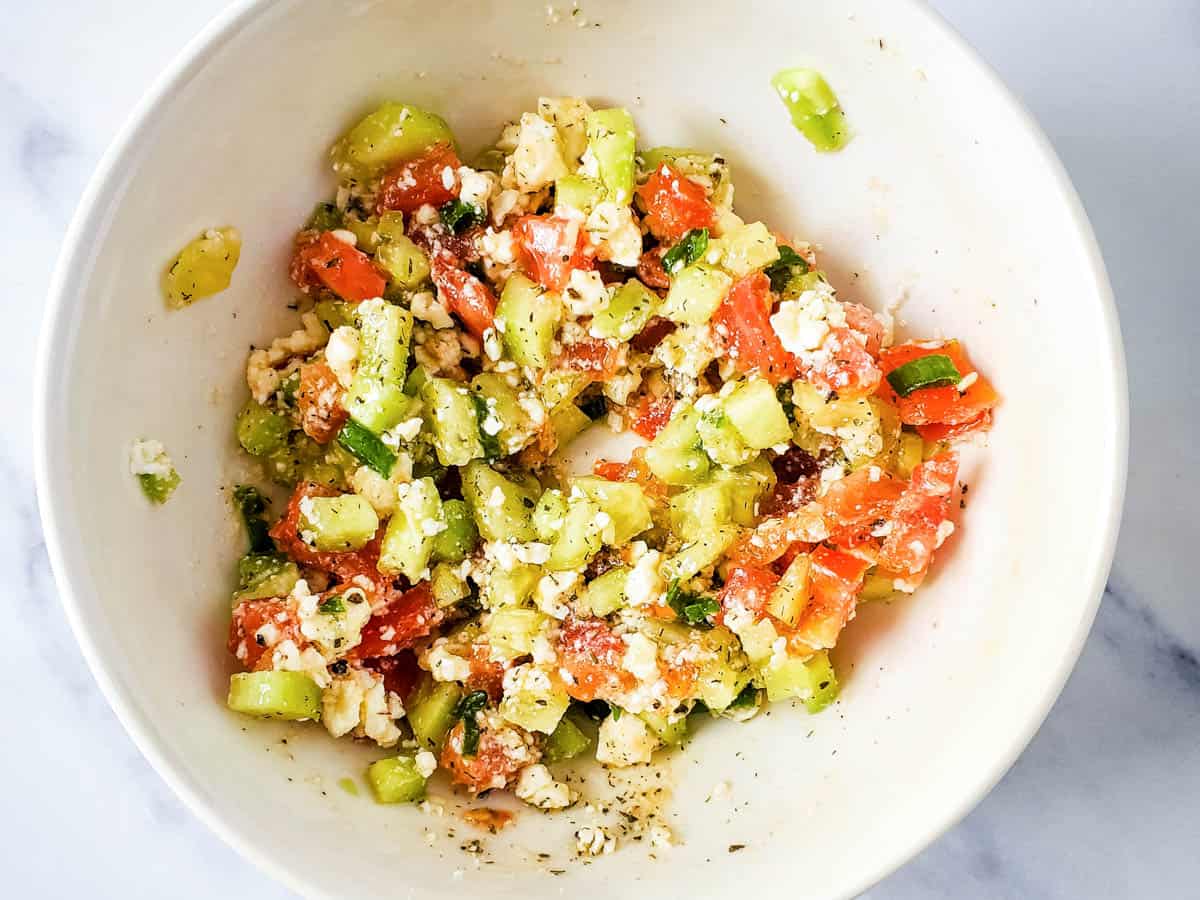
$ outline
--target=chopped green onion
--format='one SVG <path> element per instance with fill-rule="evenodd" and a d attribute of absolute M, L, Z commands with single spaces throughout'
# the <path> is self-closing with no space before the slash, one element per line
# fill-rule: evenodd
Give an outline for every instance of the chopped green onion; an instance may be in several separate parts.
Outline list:
<path fill-rule="evenodd" d="M 478 425 L 477 429 L 479 436 L 480 444 L 483 449 L 485 458 L 489 463 L 498 459 L 503 455 L 499 439 L 499 430 L 495 433 L 490 433 L 486 430 L 485 425 L 489 418 L 499 424 L 500 420 L 494 409 L 489 407 L 486 398 L 481 394 L 472 392 L 470 396 L 473 404 Z"/>
<path fill-rule="evenodd" d="M 362 462 L 385 478 L 389 477 L 396 458 L 392 450 L 385 445 L 380 438 L 363 426 L 352 420 L 348 420 L 337 436 L 337 442 Z"/>
<path fill-rule="evenodd" d="M 950 358 L 942 354 L 934 354 L 912 360 L 888 373 L 886 377 L 890 385 L 900 396 L 905 397 L 918 390 L 956 384 L 963 378 Z"/>
<path fill-rule="evenodd" d="M 234 490 L 234 500 L 238 508 L 246 528 L 250 545 L 249 554 L 271 554 L 275 552 L 275 545 L 268 532 L 268 526 L 262 515 L 269 509 L 269 503 L 257 488 L 249 485 L 237 485 Z"/>
<path fill-rule="evenodd" d="M 679 580 L 675 579 L 671 582 L 666 595 L 666 603 L 673 609 L 680 620 L 694 627 L 708 627 L 707 617 L 720 611 L 720 605 L 715 599 L 680 589 Z"/>
<path fill-rule="evenodd" d="M 771 289 L 777 293 L 783 292 L 793 274 L 806 274 L 810 268 L 806 260 L 796 253 L 794 249 L 781 243 L 778 247 L 779 256 L 778 260 L 764 270 L 771 282 Z"/>
<path fill-rule="evenodd" d="M 614 704 L 610 705 L 611 712 L 611 716 L 614 722 L 619 721 L 620 718 L 623 712 L 622 708 Z"/>
<path fill-rule="evenodd" d="M 789 111 L 793 124 L 814 146 L 819 152 L 840 150 L 850 140 L 850 132 L 838 99 L 824 78 L 814 70 L 805 68 L 794 68 L 780 71 L 772 77 L 771 84 Z"/>
<path fill-rule="evenodd" d="M 446 227 L 456 233 L 460 233 L 467 228 L 482 222 L 484 217 L 482 210 L 475 205 L 466 203 L 458 199 L 454 199 L 443 205 L 440 210 L 441 220 Z"/>
<path fill-rule="evenodd" d="M 709 234 L 707 228 L 689 230 L 682 238 L 663 255 L 662 262 L 665 271 L 670 275 L 700 260 L 708 248 Z"/>
<path fill-rule="evenodd" d="M 477 752 L 480 736 L 480 732 L 476 718 L 476 714 L 486 707 L 489 698 L 485 691 L 474 691 L 464 696 L 458 703 L 454 711 L 454 718 L 462 719 L 464 728 L 462 751 L 463 757 L 472 756 Z"/>
<path fill-rule="evenodd" d="M 337 615 L 345 612 L 345 606 L 341 595 L 334 595 L 321 602 L 318 606 L 318 611 L 325 615 Z"/>

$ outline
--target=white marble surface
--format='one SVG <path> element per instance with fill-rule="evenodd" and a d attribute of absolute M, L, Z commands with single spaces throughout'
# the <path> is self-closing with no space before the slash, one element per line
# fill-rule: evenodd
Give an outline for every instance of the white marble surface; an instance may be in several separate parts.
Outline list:
<path fill-rule="evenodd" d="M 1105 602 L 1076 672 L 1037 738 L 1007 777 L 965 821 L 869 895 L 876 900 L 977 897 L 1054 898 L 1183 897 L 1200 894 L 1200 829 L 1200 613 L 1188 557 L 1200 544 L 1200 482 L 1189 468 L 1199 462 L 1196 270 L 1200 249 L 1200 9 L 1195 0 L 1148 0 L 1140 4 L 1084 4 L 1069 0 L 941 0 L 936 4 L 984 54 L 1039 118 L 1073 176 L 1098 232 L 1117 294 L 1128 353 L 1133 407 L 1131 473 L 1122 537 Z M 58 243 L 92 167 L 149 80 L 222 4 L 222 0 L 46 0 L 9 6 L 0 43 L 0 186 L 7 210 L 0 223 L 9 341 L 0 369 L 9 391 L 0 395 L 0 478 L 10 486 L 0 506 L 0 561 L 15 579 L 7 596 L 8 712 L 0 726 L 0 770 L 7 774 L 0 828 L 1 894 L 13 897 L 283 897 L 288 895 L 208 833 L 157 778 L 126 737 L 88 673 L 58 606 L 39 530 L 30 461 L 29 403 L 33 344 Z"/>

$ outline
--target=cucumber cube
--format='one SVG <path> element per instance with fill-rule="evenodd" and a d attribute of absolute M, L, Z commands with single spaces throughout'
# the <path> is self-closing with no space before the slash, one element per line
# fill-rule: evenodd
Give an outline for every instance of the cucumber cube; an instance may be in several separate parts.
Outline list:
<path fill-rule="evenodd" d="M 755 451 L 747 446 L 722 408 L 716 408 L 703 412 L 697 424 L 697 430 L 704 450 L 714 462 L 727 467 L 734 467 L 744 464 L 755 455 Z"/>
<path fill-rule="evenodd" d="M 502 333 L 504 345 L 511 357 L 520 365 L 541 369 L 548 368 L 552 344 L 562 316 L 562 305 L 558 294 L 545 292 L 540 285 L 518 273 L 512 275 L 505 284 L 495 313 L 496 327 Z"/>
<path fill-rule="evenodd" d="M 738 386 L 723 402 L 725 413 L 748 447 L 756 449 L 763 449 L 791 441 L 791 427 L 771 385 L 763 379 L 750 379 Z"/>
<path fill-rule="evenodd" d="M 547 738 L 543 753 L 544 762 L 552 763 L 573 758 L 583 753 L 593 745 L 595 728 L 587 717 L 574 710 L 569 710 L 560 720 L 553 732 Z"/>
<path fill-rule="evenodd" d="M 445 526 L 442 520 L 442 505 L 436 486 L 431 478 L 422 478 L 405 485 L 398 486 L 398 505 L 390 519 L 381 545 L 378 566 L 379 570 L 387 574 L 401 574 L 413 582 L 423 579 L 433 551 L 435 537 Z"/>
<path fill-rule="evenodd" d="M 426 779 L 417 769 L 414 756 L 404 754 L 399 756 L 380 760 L 370 765 L 367 770 L 367 778 L 377 802 L 385 804 L 421 801 L 425 797 Z"/>
<path fill-rule="evenodd" d="M 691 578 L 704 569 L 716 563 L 720 557 L 739 535 L 740 529 L 734 525 L 721 525 L 706 528 L 697 534 L 663 565 L 663 575 L 668 581 L 674 579 L 685 580 Z"/>
<path fill-rule="evenodd" d="M 335 143 L 331 151 L 335 171 L 356 178 L 364 178 L 377 173 L 389 165 L 409 160 L 421 155 L 433 145 L 440 142 L 453 143 L 453 135 L 448 125 L 441 117 L 416 107 L 394 102 L 387 102 L 361 120 Z"/>
<path fill-rule="evenodd" d="M 629 204 L 633 198 L 636 132 L 631 114 L 625 108 L 610 108 L 593 111 L 586 116 L 587 144 L 598 165 L 599 175 L 608 195 L 608 199 L 619 205 Z"/>
<path fill-rule="evenodd" d="M 231 677 L 227 703 L 231 710 L 247 715 L 296 721 L 321 719 L 321 689 L 311 677 L 301 672 L 270 670 L 235 674 Z"/>
<path fill-rule="evenodd" d="M 464 498 L 470 506 L 480 533 L 487 541 L 506 540 L 524 542 L 536 540 L 538 536 L 533 524 L 532 513 L 535 503 L 523 487 L 509 480 L 484 463 L 473 460 L 462 472 L 462 489 Z"/>
<path fill-rule="evenodd" d="M 625 589 L 630 570 L 626 567 L 617 567 L 587 583 L 575 602 L 581 614 L 602 617 L 607 616 L 625 606 L 627 601 Z"/>
<path fill-rule="evenodd" d="M 467 388 L 457 382 L 444 378 L 432 377 L 427 380 L 421 389 L 421 397 L 424 405 L 423 412 L 428 423 L 439 462 L 448 466 L 463 466 L 472 460 L 482 457 L 484 452 L 479 437 L 479 427 L 474 402 Z"/>
<path fill-rule="evenodd" d="M 661 306 L 660 314 L 676 322 L 697 325 L 707 323 L 728 294 L 733 282 L 728 274 L 704 262 L 697 262 L 681 270 L 673 277 L 669 291 Z"/>
<path fill-rule="evenodd" d="M 447 734 L 454 723 L 454 711 L 461 697 L 461 691 L 458 685 L 452 682 L 435 682 L 427 676 L 406 703 L 407 718 L 416 739 L 421 748 L 436 752 L 440 750 Z"/>
<path fill-rule="evenodd" d="M 615 292 L 606 306 L 594 315 L 589 329 L 592 336 L 604 338 L 613 338 L 623 342 L 628 342 L 643 330 L 651 317 L 655 315 L 660 305 L 659 297 L 636 279 L 631 279 Z"/>
<path fill-rule="evenodd" d="M 570 479 L 570 486 L 581 491 L 611 518 L 613 530 L 613 546 L 623 546 L 635 537 L 653 526 L 650 505 L 641 486 L 633 483 L 615 482 L 592 476 L 583 476 Z"/>
<path fill-rule="evenodd" d="M 299 523 L 301 534 L 307 537 L 306 532 L 311 533 L 311 544 L 319 551 L 343 552 L 360 549 L 373 538 L 379 527 L 378 516 L 367 500 L 355 494 L 345 494 L 334 497 L 308 497 L 301 501 Z"/>

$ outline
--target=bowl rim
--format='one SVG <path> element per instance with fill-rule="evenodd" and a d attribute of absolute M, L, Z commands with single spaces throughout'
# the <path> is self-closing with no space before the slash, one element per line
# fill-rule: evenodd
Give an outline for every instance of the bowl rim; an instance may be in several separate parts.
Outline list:
<path fill-rule="evenodd" d="M 35 482 L 44 540 L 63 610 L 94 678 L 130 738 L 158 775 L 208 828 L 245 859 L 301 896 L 318 896 L 323 893 L 259 844 L 213 804 L 198 780 L 178 767 L 150 723 L 118 686 L 84 620 L 85 599 L 72 585 L 77 554 L 67 549 L 62 493 L 51 476 L 51 387 L 74 296 L 70 274 L 86 261 L 90 235 L 101 226 L 111 210 L 105 199 L 119 181 L 116 177 L 143 132 L 152 126 L 162 107 L 233 37 L 280 0 L 233 0 L 184 45 L 135 105 L 98 162 L 67 229 L 47 295 L 34 367 L 33 440 Z M 1083 649 L 1100 604 L 1116 548 L 1127 478 L 1129 430 L 1129 407 L 1126 363 L 1114 296 L 1094 231 L 1068 174 L 1036 119 L 966 39 L 924 0 L 901 0 L 908 14 L 923 20 L 924 25 L 976 67 L 996 96 L 1032 138 L 1034 158 L 1052 178 L 1057 192 L 1055 199 L 1065 209 L 1087 258 L 1112 371 L 1111 418 L 1114 432 L 1103 467 L 1111 473 L 1107 511 L 1095 543 L 1086 596 L 1077 625 L 1029 712 L 1024 725 L 990 767 L 979 772 L 968 789 L 895 853 L 879 859 L 847 881 L 844 897 L 855 896 L 886 878 L 933 843 L 974 809 L 1003 777 L 1032 740 L 1061 693 Z"/>

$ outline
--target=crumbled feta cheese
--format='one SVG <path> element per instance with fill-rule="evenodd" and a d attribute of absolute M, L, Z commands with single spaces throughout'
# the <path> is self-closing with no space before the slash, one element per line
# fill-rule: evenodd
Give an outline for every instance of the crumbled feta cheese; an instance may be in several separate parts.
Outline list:
<path fill-rule="evenodd" d="M 414 762 L 416 770 L 425 778 L 429 778 L 437 770 L 437 759 L 434 754 L 427 750 L 421 749 L 415 756 Z"/>
<path fill-rule="evenodd" d="M 565 602 L 574 594 L 581 576 L 575 572 L 567 571 L 548 573 L 539 580 L 534 591 L 534 602 L 539 609 L 558 620 L 565 619 L 571 611 Z"/>
<path fill-rule="evenodd" d="M 591 316 L 608 304 L 610 293 L 599 272 L 574 269 L 571 273 L 568 283 L 562 294 L 563 301 L 569 310 L 577 317 Z M 570 244 L 575 243 L 571 239 Z"/>
<path fill-rule="evenodd" d="M 661 553 L 656 550 L 646 550 L 638 559 L 627 577 L 625 591 L 630 606 L 646 606 L 657 602 L 665 589 L 665 583 L 659 571 L 662 559 Z"/>
<path fill-rule="evenodd" d="M 329 337 L 325 350 L 325 360 L 343 388 L 348 388 L 353 380 L 360 351 L 360 340 L 359 331 L 351 326 L 340 326 Z"/>
<path fill-rule="evenodd" d="M 780 303 L 778 309 L 770 318 L 771 325 L 784 347 L 793 354 L 799 355 L 818 349 L 832 327 L 845 327 L 846 321 L 843 307 L 828 284 L 821 282 L 818 287 L 804 292 L 796 300 L 787 300 Z"/>
<path fill-rule="evenodd" d="M 665 337 L 653 351 L 652 357 L 663 364 L 666 368 L 679 372 L 694 380 L 722 353 L 709 325 L 683 325 Z"/>
<path fill-rule="evenodd" d="M 550 185 L 559 178 L 570 173 L 563 158 L 563 153 L 558 133 L 553 125 L 534 113 L 526 113 L 521 116 L 517 144 L 509 160 L 517 188 L 524 193 L 532 193 Z"/>
<path fill-rule="evenodd" d="M 627 712 L 618 718 L 611 715 L 602 722 L 599 731 L 596 759 L 600 764 L 622 767 L 650 761 L 659 743 L 642 719 Z"/>
<path fill-rule="evenodd" d="M 422 291 L 413 294 L 410 299 L 410 309 L 415 318 L 428 322 L 434 329 L 447 329 L 454 326 L 454 322 L 446 308 L 431 292 Z"/>
<path fill-rule="evenodd" d="M 642 251 L 642 235 L 629 205 L 618 205 L 610 201 L 605 201 L 598 204 L 586 220 L 585 227 L 593 242 L 597 245 L 599 257 L 623 266 L 632 267 L 638 264 Z"/>
<path fill-rule="evenodd" d="M 494 231 L 490 228 L 479 237 L 480 249 L 484 256 L 496 263 L 502 265 L 512 265 L 515 261 L 515 247 L 511 231 L 507 230 Z"/>
<path fill-rule="evenodd" d="M 129 466 L 131 474 L 138 475 L 148 475 L 158 478 L 169 478 L 175 470 L 171 460 L 162 442 L 150 439 L 135 441 L 130 448 Z"/>
<path fill-rule="evenodd" d="M 601 826 L 584 826 L 575 831 L 576 851 L 579 855 L 593 857 L 611 854 L 616 846 L 616 838 L 608 834 L 607 830 Z"/>
<path fill-rule="evenodd" d="M 571 792 L 568 786 L 556 780 L 545 765 L 539 763 L 525 767 L 519 773 L 515 787 L 516 797 L 533 806 L 543 809 L 560 809 L 569 806 L 571 802 Z"/>
<path fill-rule="evenodd" d="M 429 204 L 424 204 L 416 210 L 415 217 L 416 223 L 424 225 L 432 225 L 440 222 L 440 214 L 437 208 Z"/>
<path fill-rule="evenodd" d="M 955 530 L 955 526 L 953 522 L 948 520 L 943 520 L 938 526 L 936 533 L 936 539 L 935 548 L 939 547 L 952 535 Z"/>
<path fill-rule="evenodd" d="M 553 665 L 557 660 L 557 654 L 553 644 L 547 636 L 543 634 L 539 634 L 534 637 L 532 644 L 532 658 L 534 663 L 538 665 Z"/>
<path fill-rule="evenodd" d="M 265 405 L 278 389 L 283 377 L 279 367 L 293 357 L 306 356 L 322 348 L 328 340 L 329 332 L 314 313 L 302 313 L 301 322 L 303 327 L 284 337 L 276 338 L 268 348 L 262 348 L 252 351 L 247 362 L 247 384 L 255 401 Z"/>
<path fill-rule="evenodd" d="M 452 653 L 448 650 L 444 640 L 438 639 L 431 648 L 427 655 L 426 664 L 434 680 L 439 682 L 466 681 L 471 673 L 470 661 Z"/>
<path fill-rule="evenodd" d="M 658 651 L 658 645 L 642 634 L 636 632 L 625 635 L 626 650 L 622 659 L 622 667 L 641 681 L 648 681 L 657 677 L 659 672 L 657 659 Z"/>
<path fill-rule="evenodd" d="M 344 229 L 336 229 L 330 232 L 331 236 L 343 243 L 353 247 L 357 247 L 357 237 L 354 232 Z"/>
<path fill-rule="evenodd" d="M 490 197 L 498 185 L 498 178 L 494 173 L 483 171 L 477 171 L 466 166 L 458 168 L 458 176 L 461 184 L 459 198 L 464 203 L 472 205 L 478 208 L 486 214 Z"/>
<path fill-rule="evenodd" d="M 503 346 L 502 341 L 498 332 L 495 328 L 488 328 L 484 331 L 483 338 L 483 348 L 485 353 L 489 360 L 495 362 L 500 360 L 503 354 Z"/>
<path fill-rule="evenodd" d="M 350 588 L 339 593 L 342 603 L 343 611 L 336 613 L 320 612 L 321 596 L 310 592 L 306 579 L 299 579 L 293 589 L 290 597 L 296 604 L 302 634 L 329 660 L 341 655 L 359 644 L 361 640 L 361 630 L 371 616 L 371 606 L 362 590 L 358 588 Z"/>

